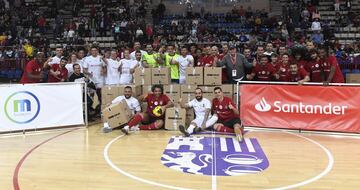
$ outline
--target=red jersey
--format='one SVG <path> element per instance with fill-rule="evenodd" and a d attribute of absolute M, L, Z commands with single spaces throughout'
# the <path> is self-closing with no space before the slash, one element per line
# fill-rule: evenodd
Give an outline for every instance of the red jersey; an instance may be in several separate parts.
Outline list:
<path fill-rule="evenodd" d="M 153 113 L 153 109 L 158 106 L 162 106 L 167 105 L 170 100 L 167 96 L 163 94 L 158 97 L 157 97 L 153 94 L 148 94 L 145 99 L 147 102 L 147 112 L 151 117 L 156 118 L 164 118 L 165 114 L 164 114 L 159 117 L 155 116 Z"/>
<path fill-rule="evenodd" d="M 268 63 L 266 65 L 258 64 L 253 68 L 252 73 L 253 75 L 254 73 L 258 81 L 271 81 L 274 74 L 276 70 L 275 69 L 272 64 Z"/>
<path fill-rule="evenodd" d="M 304 79 L 307 76 L 309 76 L 308 72 L 303 68 L 298 68 L 298 70 L 296 74 L 295 75 L 290 72 L 289 71 L 288 82 L 297 82 Z"/>
<path fill-rule="evenodd" d="M 28 78 L 28 74 L 36 75 L 40 75 L 42 69 L 40 65 L 33 59 L 27 63 L 25 68 L 21 79 L 21 83 L 39 83 L 40 81 L 40 79 Z"/>
<path fill-rule="evenodd" d="M 312 82 L 322 82 L 324 81 L 323 76 L 323 70 L 322 66 L 320 62 L 315 60 L 310 60 L 312 61 L 307 62 L 306 66 L 306 70 L 310 73 L 310 77 Z"/>
<path fill-rule="evenodd" d="M 289 71 L 290 73 L 289 68 L 289 64 L 285 64 L 281 63 L 277 65 L 278 67 L 276 69 L 277 74 L 279 74 L 279 79 L 277 80 L 281 81 L 285 81 L 284 82 L 288 81 Z"/>
<path fill-rule="evenodd" d="M 214 57 L 210 55 L 206 55 L 201 57 L 200 57 L 198 61 L 196 66 L 201 67 L 211 67 L 213 65 Z"/>
<path fill-rule="evenodd" d="M 300 60 L 296 62 L 296 63 L 299 69 L 300 68 L 304 68 L 305 70 L 306 65 L 306 61 L 304 60 Z"/>
<path fill-rule="evenodd" d="M 48 82 L 61 82 L 61 78 L 62 79 L 66 80 L 68 76 L 68 70 L 64 67 L 65 68 L 61 68 L 59 64 L 55 64 L 51 65 L 51 70 L 53 70 L 55 72 L 59 72 L 61 73 L 56 76 L 59 78 L 56 78 L 52 75 L 49 73 L 48 80 Z"/>
<path fill-rule="evenodd" d="M 221 102 L 216 98 L 215 97 L 212 101 L 212 112 L 217 114 L 219 122 L 220 121 L 228 121 L 232 119 L 239 118 L 239 115 L 237 115 L 232 111 L 234 110 L 229 109 L 229 107 L 230 103 L 233 107 L 236 107 L 231 98 L 225 96 Z"/>
<path fill-rule="evenodd" d="M 326 60 L 321 60 L 321 62 L 324 72 L 325 76 L 325 80 L 327 80 L 329 76 L 331 68 L 331 67 L 335 67 L 335 72 L 331 82 L 336 83 L 345 83 L 343 75 L 339 66 L 337 60 L 335 56 L 330 56 L 326 58 L 324 59 Z"/>

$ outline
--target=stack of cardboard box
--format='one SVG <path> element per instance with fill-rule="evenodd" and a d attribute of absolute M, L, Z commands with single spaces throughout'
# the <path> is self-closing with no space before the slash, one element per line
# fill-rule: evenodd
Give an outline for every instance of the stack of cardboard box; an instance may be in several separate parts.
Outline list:
<path fill-rule="evenodd" d="M 103 109 L 102 114 L 103 112 L 103 122 L 107 122 L 111 128 L 114 128 L 125 125 L 129 120 L 132 116 L 131 110 L 129 108 L 125 100 L 115 104 L 111 104 L 111 105 Z"/>

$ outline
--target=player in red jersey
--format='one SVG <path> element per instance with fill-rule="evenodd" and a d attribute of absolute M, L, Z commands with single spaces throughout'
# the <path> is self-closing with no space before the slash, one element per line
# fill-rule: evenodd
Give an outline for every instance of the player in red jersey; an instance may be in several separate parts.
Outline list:
<path fill-rule="evenodd" d="M 325 84 L 327 84 L 331 82 L 336 83 L 344 83 L 344 77 L 338 64 L 336 57 L 328 54 L 328 49 L 325 47 L 320 47 L 319 52 L 320 61 L 324 71 L 325 77 Z"/>
<path fill-rule="evenodd" d="M 214 56 L 213 58 L 211 51 L 212 53 L 211 47 L 212 46 L 208 45 L 204 48 L 204 54 L 205 55 L 201 56 L 196 65 L 198 67 L 209 67 L 213 66 L 214 58 Z"/>
<path fill-rule="evenodd" d="M 41 65 L 45 60 L 45 54 L 42 52 L 38 52 L 35 58 L 27 63 L 25 68 L 21 79 L 21 83 L 40 83 L 43 78 L 41 71 L 42 73 L 42 65 Z"/>
<path fill-rule="evenodd" d="M 215 86 L 214 91 L 216 97 L 212 101 L 212 110 L 213 114 L 217 114 L 218 120 L 213 126 L 216 131 L 223 132 L 235 132 L 237 140 L 238 139 L 242 143 L 243 139 L 244 128 L 241 122 L 239 115 L 239 111 L 236 107 L 231 98 L 227 97 L 225 97 L 221 88 L 220 87 L 216 87 Z"/>
<path fill-rule="evenodd" d="M 290 71 L 288 75 L 288 81 L 291 82 L 298 82 L 301 86 L 304 82 L 308 82 L 310 81 L 310 77 L 308 72 L 303 68 L 299 68 L 297 64 L 295 63 L 291 63 L 290 66 Z"/>
<path fill-rule="evenodd" d="M 128 123 L 128 125 L 127 125 L 120 130 L 125 134 L 128 134 L 129 129 L 140 124 L 141 122 L 145 125 L 138 126 L 140 130 L 153 130 L 162 128 L 164 126 L 164 122 L 165 112 L 167 108 L 172 107 L 173 107 L 173 103 L 174 102 L 170 101 L 169 97 L 163 94 L 164 90 L 163 91 L 163 86 L 157 84 L 152 86 L 152 93 L 145 95 L 141 96 L 139 100 L 143 102 L 147 102 L 147 110 L 144 112 L 136 114 Z M 156 109 L 159 105 L 161 108 L 158 114 L 154 113 L 154 109 Z"/>
<path fill-rule="evenodd" d="M 296 63 L 298 66 L 298 68 L 305 68 L 306 64 L 306 61 L 304 59 L 304 54 L 303 50 L 299 49 L 295 49 L 293 52 L 294 58 L 292 62 L 292 63 Z"/>
<path fill-rule="evenodd" d="M 271 81 L 274 77 L 274 75 L 276 71 L 275 69 L 269 61 L 269 60 L 268 56 L 264 55 L 262 55 L 260 59 L 260 64 L 257 64 L 253 69 L 250 75 L 249 73 L 246 77 L 249 80 L 253 80 L 255 77 L 255 80 L 260 81 Z"/>
<path fill-rule="evenodd" d="M 67 60 L 65 58 L 61 58 L 60 63 L 58 64 L 54 64 L 50 65 L 50 69 L 48 78 L 48 82 L 65 82 L 67 79 L 68 75 L 68 71 L 65 67 L 67 63 Z"/>
<path fill-rule="evenodd" d="M 312 49 L 309 51 L 310 59 L 307 63 L 305 68 L 310 74 L 310 78 L 312 82 L 323 82 L 324 80 L 324 74 L 323 70 L 317 50 L 313 49 Z"/>
<path fill-rule="evenodd" d="M 279 63 L 277 68 L 276 69 L 276 78 L 277 80 L 286 82 L 288 79 L 287 77 L 289 73 L 289 55 L 286 53 L 285 52 L 282 56 L 282 61 Z"/>

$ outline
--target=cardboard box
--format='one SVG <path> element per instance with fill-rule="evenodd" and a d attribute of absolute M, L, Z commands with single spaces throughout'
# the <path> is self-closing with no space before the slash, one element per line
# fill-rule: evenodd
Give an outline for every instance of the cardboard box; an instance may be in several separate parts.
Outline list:
<path fill-rule="evenodd" d="M 187 67 L 186 70 L 186 84 L 195 85 L 203 85 L 204 81 L 204 68 L 202 67 Z"/>
<path fill-rule="evenodd" d="M 186 110 L 182 108 L 176 107 L 172 107 L 174 108 L 170 108 L 166 109 L 165 118 L 165 129 L 170 130 L 178 130 L 179 125 L 184 125 L 185 127 L 186 111 Z"/>
<path fill-rule="evenodd" d="M 170 68 L 152 68 L 152 75 L 151 79 L 152 83 L 150 84 L 162 84 L 166 85 L 171 84 L 171 73 Z"/>
<path fill-rule="evenodd" d="M 137 69 L 136 67 L 134 74 L 133 73 L 134 79 L 134 84 L 137 85 L 151 85 L 151 68 L 142 68 L 138 67 Z"/>
<path fill-rule="evenodd" d="M 104 86 L 101 91 L 102 95 L 102 100 L 101 104 L 102 104 L 106 105 L 111 104 L 112 100 L 116 99 L 115 98 L 124 94 L 124 88 L 127 86 L 133 87 L 132 88 L 132 92 L 133 92 L 132 96 L 136 98 L 142 94 L 142 87 L 138 85 L 107 85 L 108 86 Z"/>
<path fill-rule="evenodd" d="M 221 85 L 222 83 L 222 68 L 220 67 L 205 67 L 204 70 L 204 85 Z"/>
<path fill-rule="evenodd" d="M 102 97 L 101 96 L 102 101 L 101 104 L 108 105 L 106 104 L 111 104 L 112 100 L 119 96 L 120 94 L 120 86 L 114 85 L 107 85 L 109 86 L 104 86 L 101 91 Z"/>
<path fill-rule="evenodd" d="M 183 102 L 186 103 L 190 101 L 195 98 L 195 90 L 197 87 L 197 85 L 181 85 L 181 97 Z"/>
<path fill-rule="evenodd" d="M 203 91 L 203 98 L 205 98 L 211 101 L 212 101 L 212 100 L 214 97 L 214 88 L 217 86 L 199 86 Z"/>
<path fill-rule="evenodd" d="M 145 94 L 147 94 L 151 92 L 151 89 L 152 85 L 143 85 L 142 88 L 142 92 L 143 96 Z"/>
<path fill-rule="evenodd" d="M 164 85 L 164 93 L 175 103 L 177 103 L 180 98 L 180 92 L 181 92 L 180 88 L 181 86 L 177 84 L 173 84 L 171 85 Z"/>
<path fill-rule="evenodd" d="M 195 116 L 194 109 L 192 108 L 188 109 L 186 111 L 186 117 L 185 122 L 186 126 L 189 126 L 192 120 L 193 121 L 195 118 Z"/>
<path fill-rule="evenodd" d="M 360 83 L 360 73 L 347 73 L 346 76 L 346 83 Z"/>
<path fill-rule="evenodd" d="M 234 91 L 233 86 L 232 84 L 224 84 L 220 86 L 222 88 L 224 95 L 225 96 L 229 97 L 233 99 L 234 95 Z"/>
<path fill-rule="evenodd" d="M 107 122 L 111 128 L 115 128 L 123 125 L 127 123 L 131 117 L 132 116 L 131 111 L 128 106 L 125 100 L 124 101 L 114 104 L 112 104 L 104 109 L 102 112 L 103 116 L 103 122 Z"/>

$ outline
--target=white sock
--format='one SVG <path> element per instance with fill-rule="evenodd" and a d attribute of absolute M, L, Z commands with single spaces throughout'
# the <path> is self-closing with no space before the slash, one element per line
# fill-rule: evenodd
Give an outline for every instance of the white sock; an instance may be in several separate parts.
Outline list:
<path fill-rule="evenodd" d="M 124 128 L 125 130 L 129 130 L 129 126 L 127 124 Z"/>
<path fill-rule="evenodd" d="M 109 124 L 106 122 L 105 122 L 103 126 L 105 128 L 110 128 Z"/>
<path fill-rule="evenodd" d="M 214 125 L 217 121 L 218 119 L 217 115 L 214 115 L 210 117 L 206 122 L 206 128 L 207 128 Z"/>
<path fill-rule="evenodd" d="M 188 133 L 191 134 L 192 134 L 195 128 L 195 126 L 191 124 L 190 125 L 187 130 Z"/>

